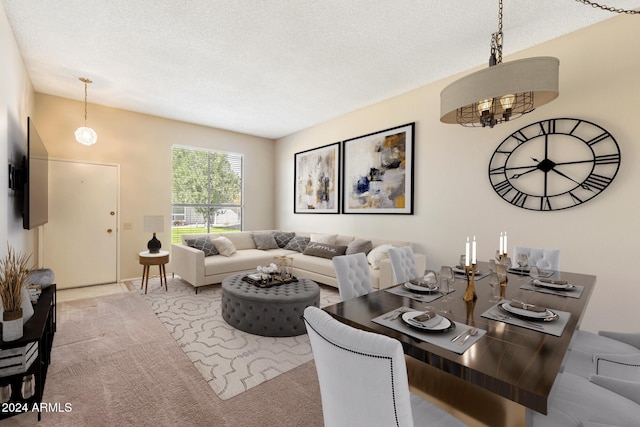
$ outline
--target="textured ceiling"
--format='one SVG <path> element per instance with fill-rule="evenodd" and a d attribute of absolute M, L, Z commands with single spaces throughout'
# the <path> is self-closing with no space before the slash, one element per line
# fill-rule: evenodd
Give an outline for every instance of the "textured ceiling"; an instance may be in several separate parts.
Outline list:
<path fill-rule="evenodd" d="M 85 96 L 80 76 L 94 80 L 88 90 L 88 102 L 269 138 L 281 137 L 488 62 L 490 35 L 497 30 L 498 0 L 173 0 L 1 0 L 36 92 L 80 100 Z M 504 0 L 504 54 L 507 55 L 615 16 L 571 0 Z M 613 7 L 640 8 L 640 0 L 607 0 Z"/>

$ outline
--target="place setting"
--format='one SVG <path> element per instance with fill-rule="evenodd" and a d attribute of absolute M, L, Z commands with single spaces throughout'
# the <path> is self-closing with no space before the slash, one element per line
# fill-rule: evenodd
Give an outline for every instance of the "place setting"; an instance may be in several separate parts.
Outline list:
<path fill-rule="evenodd" d="M 402 306 L 373 319 L 373 322 L 390 328 L 403 333 L 419 340 L 433 344 L 458 354 L 462 354 L 483 336 L 487 331 L 454 321 L 448 317 L 430 310 L 418 310 L 408 307 Z"/>
<path fill-rule="evenodd" d="M 584 286 L 571 284 L 567 281 L 554 278 L 544 277 L 540 276 L 538 268 L 534 266 L 530 268 L 529 276 L 530 280 L 524 283 L 520 287 L 520 289 L 543 293 L 574 298 L 580 298 L 584 290 Z"/>
<path fill-rule="evenodd" d="M 556 336 L 561 336 L 568 321 L 571 315 L 570 313 L 558 310 L 554 310 L 517 300 L 511 300 L 503 299 L 484 312 L 481 316 L 493 320 L 499 321 L 516 326 L 534 330 Z"/>
<path fill-rule="evenodd" d="M 422 278 L 417 278 L 391 288 L 386 289 L 387 292 L 421 302 L 429 303 L 447 295 L 455 290 L 452 286 L 455 281 L 455 276 L 452 271 L 451 267 L 441 267 L 439 274 L 431 270 L 427 270 Z"/>

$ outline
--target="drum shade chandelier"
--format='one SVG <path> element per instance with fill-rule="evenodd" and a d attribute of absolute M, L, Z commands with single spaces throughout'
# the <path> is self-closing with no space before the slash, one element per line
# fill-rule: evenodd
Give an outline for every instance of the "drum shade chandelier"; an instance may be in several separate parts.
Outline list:
<path fill-rule="evenodd" d="M 469 127 L 491 126 L 517 118 L 553 100 L 558 96 L 559 60 L 553 57 L 536 57 L 502 63 L 502 52 L 503 42 L 502 21 L 503 1 L 499 0 L 499 19 L 498 32 L 492 34 L 489 67 L 461 78 L 444 88 L 441 93 L 441 122 L 449 124 L 458 124 Z"/>
<path fill-rule="evenodd" d="M 87 85 L 92 82 L 91 80 L 83 77 L 81 77 L 78 79 L 84 83 L 84 126 L 78 128 L 75 132 L 75 137 L 78 142 L 84 145 L 90 146 L 96 143 L 97 139 L 97 135 L 95 131 L 91 128 L 86 126 L 87 120 Z"/>

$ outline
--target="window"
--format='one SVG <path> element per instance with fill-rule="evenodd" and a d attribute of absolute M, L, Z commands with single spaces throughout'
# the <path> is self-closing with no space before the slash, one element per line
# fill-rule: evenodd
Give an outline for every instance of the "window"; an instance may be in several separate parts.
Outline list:
<path fill-rule="evenodd" d="M 242 171 L 243 156 L 238 154 L 213 151 L 181 146 L 172 146 L 172 171 L 173 175 L 172 194 L 172 243 L 179 243 L 183 234 L 231 231 L 240 231 L 242 227 L 242 190 L 243 186 Z"/>

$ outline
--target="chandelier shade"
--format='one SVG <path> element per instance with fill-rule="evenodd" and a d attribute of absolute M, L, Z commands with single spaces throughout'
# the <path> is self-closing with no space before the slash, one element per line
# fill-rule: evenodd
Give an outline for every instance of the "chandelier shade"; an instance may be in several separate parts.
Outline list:
<path fill-rule="evenodd" d="M 92 82 L 91 80 L 83 77 L 78 79 L 84 83 L 84 126 L 79 128 L 75 131 L 75 135 L 76 141 L 84 145 L 90 146 L 97 142 L 97 133 L 91 128 L 86 126 L 87 118 L 87 85 Z"/>
<path fill-rule="evenodd" d="M 444 88 L 441 93 L 441 122 L 449 124 L 460 124 L 464 126 L 491 126 L 525 114 L 557 98 L 559 94 L 559 59 L 552 57 L 533 57 L 494 65 L 459 79 Z"/>
<path fill-rule="evenodd" d="M 84 145 L 92 145 L 96 143 L 97 139 L 97 135 L 95 131 L 91 128 L 84 126 L 78 128 L 75 132 L 75 137 L 78 142 Z"/>

